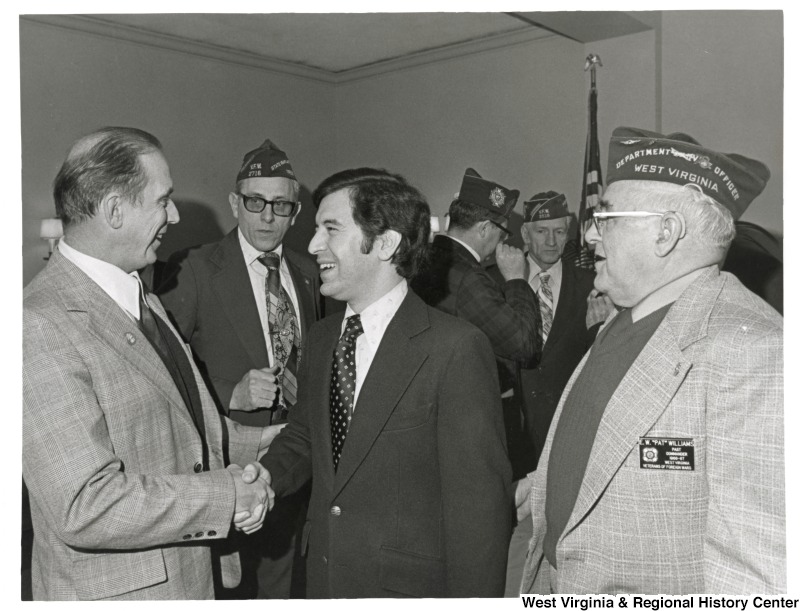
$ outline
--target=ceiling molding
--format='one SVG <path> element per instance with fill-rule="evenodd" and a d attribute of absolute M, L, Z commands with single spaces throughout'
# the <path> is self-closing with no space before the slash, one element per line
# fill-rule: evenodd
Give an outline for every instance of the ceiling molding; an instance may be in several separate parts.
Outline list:
<path fill-rule="evenodd" d="M 49 26 L 62 28 L 116 40 L 122 40 L 133 43 L 249 67 L 327 83 L 335 83 L 339 80 L 335 74 L 325 70 L 267 58 L 241 51 L 224 48 L 217 46 L 112 23 L 88 16 L 76 15 L 22 15 L 19 19 Z"/>
<path fill-rule="evenodd" d="M 476 40 L 453 44 L 437 49 L 433 49 L 416 53 L 399 58 L 381 61 L 375 64 L 351 69 L 337 73 L 337 83 L 351 82 L 393 72 L 459 58 L 474 54 L 487 52 L 516 45 L 525 44 L 551 38 L 557 35 L 538 28 L 494 35 Z"/>
<path fill-rule="evenodd" d="M 498 34 L 476 40 L 453 44 L 338 72 L 334 72 L 290 62 L 265 58 L 258 55 L 174 36 L 152 32 L 84 15 L 21 15 L 20 20 L 47 26 L 71 30 L 96 36 L 138 44 L 248 67 L 336 85 L 350 82 L 475 54 L 551 38 L 558 35 L 542 29 L 534 28 L 508 33 Z"/>

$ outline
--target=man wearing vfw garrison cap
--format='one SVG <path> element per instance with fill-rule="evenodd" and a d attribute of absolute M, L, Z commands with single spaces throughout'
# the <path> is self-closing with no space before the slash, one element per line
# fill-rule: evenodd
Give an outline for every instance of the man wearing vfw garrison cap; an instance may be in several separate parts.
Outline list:
<path fill-rule="evenodd" d="M 228 199 L 237 227 L 219 241 L 173 255 L 157 291 L 195 355 L 222 412 L 244 424 L 273 426 L 277 435 L 297 397 L 296 373 L 303 354 L 304 339 L 309 325 L 322 316 L 318 274 L 311 259 L 285 247 L 282 242 L 300 212 L 299 184 L 287 155 L 268 139 L 245 155 Z M 248 598 L 287 598 L 298 593 L 290 591 L 296 525 L 308 490 L 284 499 L 267 518 L 263 536 L 245 542 L 241 550 L 243 570 L 242 585 L 230 596 Z"/>
<path fill-rule="evenodd" d="M 518 455 L 521 416 L 519 396 L 513 397 L 517 366 L 535 357 L 540 341 L 537 329 L 537 306 L 535 296 L 524 276 L 525 263 L 523 251 L 503 243 L 510 233 L 506 226 L 520 193 L 483 178 L 470 167 L 465 173 L 458 195 L 449 208 L 450 223 L 447 234 L 434 237 L 427 268 L 416 278 L 413 287 L 428 304 L 466 320 L 478 327 L 489 339 L 498 364 L 509 449 L 515 479 L 524 476 L 530 469 L 529 464 L 522 464 Z M 503 281 L 500 285 L 480 264 L 494 252 Z"/>
<path fill-rule="evenodd" d="M 571 218 L 565 195 L 551 190 L 535 195 L 524 203 L 522 235 L 527 251 L 525 276 L 538 298 L 541 322 L 540 330 L 543 346 L 540 356 L 522 368 L 519 372 L 526 447 L 530 472 L 535 470 L 556 408 L 567 381 L 594 339 L 598 327 L 613 308 L 606 298 L 592 295 L 594 272 L 562 262 L 562 255 L 568 238 Z M 522 476 L 517 485 L 515 499 L 519 523 L 515 529 L 509 551 L 507 596 L 517 596 L 531 529 L 529 502 L 530 480 Z M 593 303 L 592 313 L 602 313 L 602 318 L 587 316 L 588 301 Z"/>
<path fill-rule="evenodd" d="M 724 154 L 705 148 L 686 134 L 664 135 L 631 128 L 619 128 L 612 134 L 606 192 L 585 238 L 595 244 L 596 272 L 595 287 L 623 309 L 606 323 L 567 386 L 556 413 L 536 472 L 532 475 L 531 508 L 533 535 L 522 583 L 522 592 L 688 594 L 778 594 L 786 591 L 785 512 L 783 450 L 783 325 L 781 315 L 719 267 L 734 236 L 734 222 L 765 186 L 770 171 L 760 162 L 735 154 Z"/>

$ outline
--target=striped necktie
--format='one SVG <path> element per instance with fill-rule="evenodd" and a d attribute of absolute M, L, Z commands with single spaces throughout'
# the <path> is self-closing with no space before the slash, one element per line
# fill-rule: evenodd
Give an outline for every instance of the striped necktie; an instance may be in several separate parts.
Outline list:
<path fill-rule="evenodd" d="M 550 277 L 548 273 L 544 272 L 539 275 L 540 282 L 539 299 L 541 318 L 541 323 L 540 333 L 543 346 L 546 341 L 551 329 L 553 321 L 553 296 L 549 283 Z"/>
<path fill-rule="evenodd" d="M 266 291 L 266 296 L 268 315 L 269 334 L 275 363 L 281 364 L 281 370 L 278 381 L 282 391 L 279 400 L 285 409 L 297 403 L 297 382 L 296 378 L 299 355 L 299 334 L 297 330 L 297 319 L 293 305 L 280 281 L 280 255 L 271 252 L 262 254 L 257 260 L 267 268 Z"/>

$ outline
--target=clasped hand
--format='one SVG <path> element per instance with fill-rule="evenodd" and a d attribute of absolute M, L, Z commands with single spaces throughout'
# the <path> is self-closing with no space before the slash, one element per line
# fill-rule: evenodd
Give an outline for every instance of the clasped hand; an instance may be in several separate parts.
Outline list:
<path fill-rule="evenodd" d="M 227 468 L 233 476 L 236 498 L 233 524 L 235 528 L 247 534 L 252 533 L 260 529 L 267 512 L 274 506 L 275 494 L 271 487 L 271 477 L 268 471 L 259 463 L 250 463 L 243 469 L 238 465 L 231 465 Z"/>

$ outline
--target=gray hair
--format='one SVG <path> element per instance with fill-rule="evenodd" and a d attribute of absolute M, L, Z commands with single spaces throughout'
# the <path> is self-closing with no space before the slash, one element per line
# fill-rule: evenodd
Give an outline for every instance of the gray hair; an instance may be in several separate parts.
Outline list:
<path fill-rule="evenodd" d="M 55 179 L 53 189 L 56 211 L 65 225 L 85 220 L 94 216 L 101 201 L 110 192 L 116 190 L 125 198 L 136 201 L 145 185 L 146 177 L 140 159 L 143 155 L 161 151 L 161 144 L 157 138 L 142 130 L 124 127 L 104 127 L 78 140 L 71 148 Z"/>
<path fill-rule="evenodd" d="M 625 181 L 627 187 L 635 191 L 633 195 L 638 200 L 638 205 L 645 210 L 660 212 L 674 211 L 682 213 L 687 223 L 687 231 L 702 243 L 723 250 L 728 248 L 736 234 L 734 220 L 729 210 L 694 184 L 678 185 L 664 182 L 635 180 L 637 181 Z"/>

